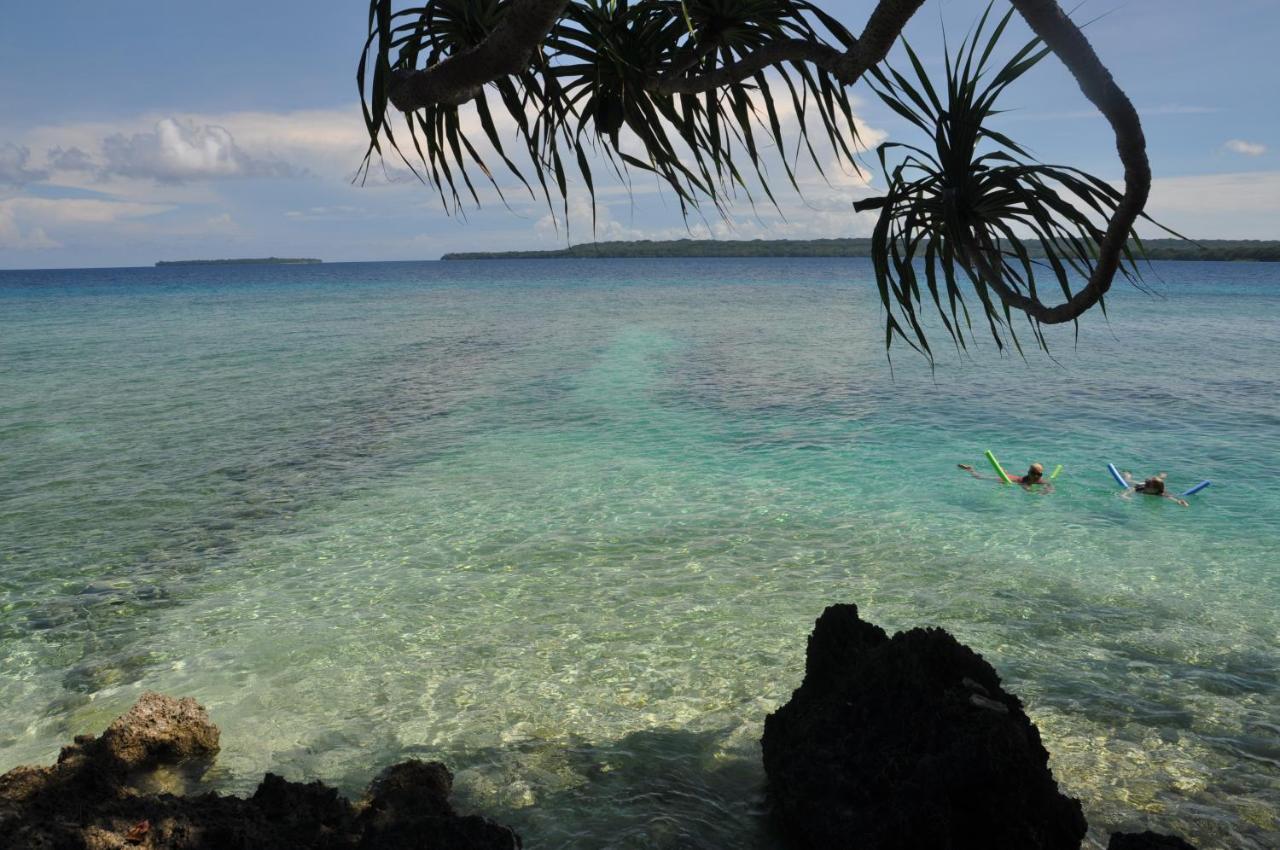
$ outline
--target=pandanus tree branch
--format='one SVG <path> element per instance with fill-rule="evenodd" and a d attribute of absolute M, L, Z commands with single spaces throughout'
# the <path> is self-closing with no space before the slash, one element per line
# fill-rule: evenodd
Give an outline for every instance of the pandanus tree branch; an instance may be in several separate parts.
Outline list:
<path fill-rule="evenodd" d="M 821 42 L 798 38 L 770 43 L 750 53 L 740 60 L 702 74 L 662 74 L 646 88 L 657 94 L 667 95 L 704 93 L 746 80 L 767 68 L 785 63 L 806 62 L 835 73 L 842 84 L 849 85 L 861 75 L 861 70 L 855 76 L 850 68 L 848 78 L 837 71 L 844 68 L 846 53 Z"/>
<path fill-rule="evenodd" d="M 1084 95 L 1097 107 L 1112 127 L 1119 156 L 1124 167 L 1124 195 L 1108 222 L 1104 237 L 1098 247 L 1098 256 L 1088 283 L 1069 299 L 1051 308 L 1024 294 L 1011 291 L 998 280 L 993 286 L 1005 303 L 1024 311 L 1035 320 L 1045 324 L 1057 324 L 1074 320 L 1099 302 L 1110 288 L 1135 223 L 1143 211 L 1150 192 L 1151 172 L 1146 150 L 1146 142 L 1137 111 L 1103 64 L 1083 34 L 1067 16 L 1055 0 L 1010 0 L 1037 35 L 1072 73 Z"/>
<path fill-rule="evenodd" d="M 767 44 L 736 62 L 699 75 L 660 78 L 651 90 L 664 94 L 685 94 L 706 92 L 748 79 L 766 68 L 788 62 L 807 62 L 832 73 L 843 86 L 853 85 L 868 70 L 883 60 L 911 17 L 924 0 L 882 0 L 873 11 L 860 37 L 846 50 L 842 51 L 820 42 L 806 39 L 791 39 Z"/>
<path fill-rule="evenodd" d="M 487 138 L 508 166 L 523 181 L 495 132 L 484 92 L 492 83 L 519 129 L 549 201 L 546 171 L 564 196 L 567 179 L 560 148 L 572 153 L 595 198 L 582 137 L 587 127 L 612 144 L 604 152 L 619 165 L 650 169 L 676 190 L 683 210 L 696 205 L 699 194 L 717 202 L 725 184 L 749 192 L 732 145 L 743 148 L 772 201 L 753 137 L 751 88 L 764 94 L 770 125 L 754 115 L 782 150 L 782 134 L 764 71 L 776 68 L 799 114 L 815 102 L 829 142 L 851 162 L 847 138 L 854 134 L 851 107 L 843 90 L 882 62 L 924 0 L 879 0 L 857 37 L 808 0 L 740 4 L 762 18 L 736 30 L 749 33 L 733 43 L 716 26 L 724 4 L 699 5 L 690 0 L 426 0 L 426 7 L 392 15 L 389 0 L 371 0 L 371 44 L 377 60 L 372 107 L 365 110 L 373 151 L 383 133 L 391 140 L 386 104 L 406 114 L 418 153 L 430 164 L 432 183 L 453 185 L 456 171 L 466 180 L 465 164 L 474 162 L 493 180 L 478 153 L 457 127 L 456 105 L 475 99 Z M 1135 223 L 1145 207 L 1151 180 L 1144 135 L 1135 109 L 1078 28 L 1054 0 L 1008 0 L 1038 37 L 1062 62 L 1113 129 L 1124 170 L 1124 193 L 1112 210 L 1083 287 L 1053 306 L 1040 301 L 1033 285 L 1024 287 L 1000 273 L 1003 263 L 981 262 L 980 276 L 1006 307 L 1023 311 L 1036 324 L 1070 323 L 1102 300 L 1125 259 Z M 468 27 L 452 25 L 447 38 L 432 32 L 438 8 L 452 4 L 455 18 L 469 17 Z M 617 132 L 629 126 L 647 152 L 648 163 L 623 150 Z M 677 138 L 692 150 L 691 164 L 678 154 L 662 125 L 675 125 Z M 831 46 L 808 20 L 817 19 L 840 44 Z M 415 14 L 419 20 L 395 27 L 397 16 Z M 808 147 L 808 131 L 802 122 L 797 134 Z M 984 248 L 960 245 L 959 257 Z M 783 162 L 792 185 L 799 189 L 790 164 Z M 399 45 L 400 57 L 393 68 L 389 54 Z M 415 67 L 421 50 L 427 57 L 427 67 Z M 819 170 L 823 167 L 810 145 L 809 155 Z M 364 61 L 359 77 L 364 95 Z"/>
<path fill-rule="evenodd" d="M 513 0 L 498 23 L 483 41 L 468 50 L 447 57 L 427 68 L 401 71 L 394 74 L 389 86 L 388 96 L 393 105 L 402 112 L 409 112 L 433 104 L 453 105 L 472 100 L 483 86 L 500 78 L 518 74 L 529 66 L 539 45 L 562 15 L 570 0 Z"/>
<path fill-rule="evenodd" d="M 563 13 L 570 0 L 513 0 L 497 27 L 478 45 L 422 69 L 396 71 L 387 94 L 392 104 L 404 113 L 435 104 L 455 105 L 472 99 L 483 85 L 520 73 L 529 66 L 537 49 Z M 846 87 L 855 83 L 867 70 L 882 61 L 923 0 L 879 0 L 860 37 L 845 51 L 812 39 L 789 39 L 767 44 L 737 62 L 702 75 L 658 75 L 648 87 L 657 94 L 700 93 L 744 80 L 764 69 L 787 62 L 807 62 L 833 73 Z"/>

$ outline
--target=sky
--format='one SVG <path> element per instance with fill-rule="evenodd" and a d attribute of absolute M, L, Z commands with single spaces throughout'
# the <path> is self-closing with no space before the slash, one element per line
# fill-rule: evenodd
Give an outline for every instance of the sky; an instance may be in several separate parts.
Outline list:
<path fill-rule="evenodd" d="M 334 261 L 434 259 L 446 251 L 548 248 L 595 239 L 848 237 L 869 235 L 875 216 L 852 213 L 851 202 L 884 187 L 868 154 L 866 171 L 802 176 L 802 193 L 779 191 L 779 210 L 736 204 L 727 219 L 684 220 L 671 196 L 643 180 L 603 188 L 594 233 L 586 191 L 574 188 L 567 231 L 540 203 L 509 192 L 509 208 L 487 193 L 480 208 L 449 215 L 433 192 L 399 168 L 377 169 L 367 183 L 353 182 L 366 141 L 353 74 L 368 20 L 363 0 L 222 0 L 218 3 L 66 0 L 57 4 L 7 4 L 0 20 L 0 269 L 149 265 L 161 259 L 304 255 Z M 1087 0 L 1072 12 L 1077 20 L 1092 20 L 1085 32 L 1141 114 L 1155 178 L 1148 214 L 1195 238 L 1280 239 L 1280 1 L 1262 0 Z M 1111 181 L 1121 177 L 1110 130 L 1057 61 L 1049 58 L 1009 91 L 999 129 L 1027 145 L 1040 160 L 1083 168 Z M 985 0 L 928 0 L 904 32 L 930 70 L 941 70 L 944 30 L 954 40 L 981 15 Z M 860 82 L 853 88 L 863 142 L 922 141 Z M 871 9 L 871 0 L 827 0 L 821 5 L 857 32 Z M 890 58 L 905 65 L 900 47 Z"/>

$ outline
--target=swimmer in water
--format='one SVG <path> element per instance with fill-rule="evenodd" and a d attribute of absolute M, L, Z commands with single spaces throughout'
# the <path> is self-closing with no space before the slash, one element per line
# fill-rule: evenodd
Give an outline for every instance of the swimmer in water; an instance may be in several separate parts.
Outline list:
<path fill-rule="evenodd" d="M 1009 476 L 1011 481 L 1028 489 L 1035 485 L 1041 485 L 1046 493 L 1052 491 L 1053 485 L 1048 481 L 1044 479 L 1044 468 L 1042 464 L 1037 462 L 1030 465 L 1026 474 L 1019 476 Z M 959 468 L 969 472 L 972 476 L 981 480 L 994 480 L 980 474 L 970 465 L 964 464 L 958 464 Z"/>
<path fill-rule="evenodd" d="M 1137 493 L 1169 499 L 1185 507 L 1190 505 L 1187 501 L 1166 491 L 1165 482 L 1168 473 L 1162 473 L 1147 478 L 1141 483 L 1135 485 L 1132 481 L 1132 475 L 1129 471 L 1122 474 L 1129 485 L 1129 489 L 1122 495 L 1128 499 L 1133 493 Z"/>

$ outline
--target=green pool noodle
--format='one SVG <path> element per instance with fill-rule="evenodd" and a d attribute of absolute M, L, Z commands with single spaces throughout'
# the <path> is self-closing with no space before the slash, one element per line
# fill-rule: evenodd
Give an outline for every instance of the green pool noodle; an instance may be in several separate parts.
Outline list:
<path fill-rule="evenodd" d="M 1051 480 L 1056 479 L 1063 469 L 1063 465 L 1059 464 L 1050 476 Z"/>
<path fill-rule="evenodd" d="M 991 450 L 986 450 L 985 455 L 1005 485 L 1013 483 L 1007 474 L 1003 469 Z"/>

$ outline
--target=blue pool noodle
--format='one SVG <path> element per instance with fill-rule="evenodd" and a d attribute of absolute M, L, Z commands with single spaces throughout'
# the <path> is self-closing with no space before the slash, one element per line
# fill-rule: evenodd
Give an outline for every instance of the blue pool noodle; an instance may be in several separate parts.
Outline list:
<path fill-rule="evenodd" d="M 1113 463 L 1108 463 L 1107 466 L 1108 470 L 1119 486 L 1125 489 L 1129 489 L 1131 485 L 1124 478 Z"/>
<path fill-rule="evenodd" d="M 1201 491 L 1210 486 L 1211 482 L 1210 480 L 1205 480 L 1181 494 L 1182 498 L 1193 495 Z"/>

